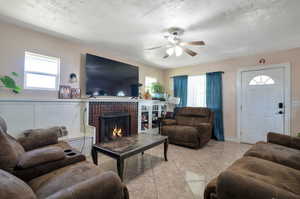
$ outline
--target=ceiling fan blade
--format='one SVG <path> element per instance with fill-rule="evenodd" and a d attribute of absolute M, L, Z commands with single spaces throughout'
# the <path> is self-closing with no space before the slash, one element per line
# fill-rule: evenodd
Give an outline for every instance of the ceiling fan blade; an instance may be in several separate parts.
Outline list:
<path fill-rule="evenodd" d="M 193 45 L 197 46 L 201 46 L 205 45 L 205 42 L 203 41 L 193 41 L 189 42 L 181 42 L 180 45 L 183 46 Z"/>
<path fill-rule="evenodd" d="M 169 55 L 168 54 L 164 54 L 166 55 L 162 58 L 165 59 L 169 57 Z"/>
<path fill-rule="evenodd" d="M 191 56 L 196 56 L 197 54 L 197 53 L 187 48 L 182 47 L 182 48 L 185 52 Z"/>
<path fill-rule="evenodd" d="M 161 45 L 163 46 L 158 46 L 150 48 L 144 49 L 145 50 L 152 50 L 164 47 L 166 45 Z"/>

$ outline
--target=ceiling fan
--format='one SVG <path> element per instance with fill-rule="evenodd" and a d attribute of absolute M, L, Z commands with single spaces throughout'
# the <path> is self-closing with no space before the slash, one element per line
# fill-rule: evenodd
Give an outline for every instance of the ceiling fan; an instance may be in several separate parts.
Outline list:
<path fill-rule="evenodd" d="M 181 36 L 183 35 L 184 31 L 183 29 L 175 27 L 171 27 L 173 28 L 169 28 L 164 36 L 168 41 L 169 42 L 168 44 L 154 47 L 145 49 L 146 50 L 153 50 L 161 48 L 166 48 L 166 54 L 162 57 L 165 59 L 174 54 L 177 56 L 181 56 L 183 52 L 184 52 L 191 56 L 195 56 L 198 54 L 185 46 L 204 46 L 206 42 L 202 41 L 196 41 L 186 42 L 182 41 Z"/>

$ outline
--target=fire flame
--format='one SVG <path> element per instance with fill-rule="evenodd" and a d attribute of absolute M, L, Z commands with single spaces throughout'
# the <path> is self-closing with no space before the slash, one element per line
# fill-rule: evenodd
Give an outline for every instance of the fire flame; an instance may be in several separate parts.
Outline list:
<path fill-rule="evenodd" d="M 114 137 L 122 137 L 122 129 L 120 128 L 115 128 L 117 127 L 114 128 L 112 133 Z"/>

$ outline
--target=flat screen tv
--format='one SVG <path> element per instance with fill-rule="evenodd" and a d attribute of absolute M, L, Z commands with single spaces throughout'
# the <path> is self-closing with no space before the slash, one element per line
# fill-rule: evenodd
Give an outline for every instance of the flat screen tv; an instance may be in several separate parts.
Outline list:
<path fill-rule="evenodd" d="M 86 74 L 86 95 L 91 96 L 116 96 L 125 97 L 123 96 L 132 97 L 138 97 L 139 78 L 139 74 L 138 67 L 116 61 L 104 58 L 89 54 L 86 54 L 86 64 L 85 68 Z"/>

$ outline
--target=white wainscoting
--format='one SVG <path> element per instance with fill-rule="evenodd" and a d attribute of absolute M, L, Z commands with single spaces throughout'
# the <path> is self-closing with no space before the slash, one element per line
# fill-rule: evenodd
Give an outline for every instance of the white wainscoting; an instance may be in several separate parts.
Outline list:
<path fill-rule="evenodd" d="M 7 122 L 8 126 L 8 130 L 11 135 L 15 137 L 19 136 L 22 131 L 27 129 L 36 128 L 45 128 L 53 126 L 66 126 L 69 132 L 67 139 L 68 138 L 76 138 L 85 136 L 84 129 L 91 129 L 88 127 L 84 128 L 83 122 L 87 123 L 87 115 L 86 109 L 88 105 L 87 101 L 73 100 L 66 101 L 62 100 L 54 100 L 52 101 L 0 101 L 0 114 Z M 87 133 L 91 136 L 90 132 Z"/>
<path fill-rule="evenodd" d="M 69 139 L 67 140 L 70 145 L 83 153 L 88 156 L 91 155 L 92 143 L 93 145 L 94 140 L 92 136 L 87 136 L 85 137 Z"/>

